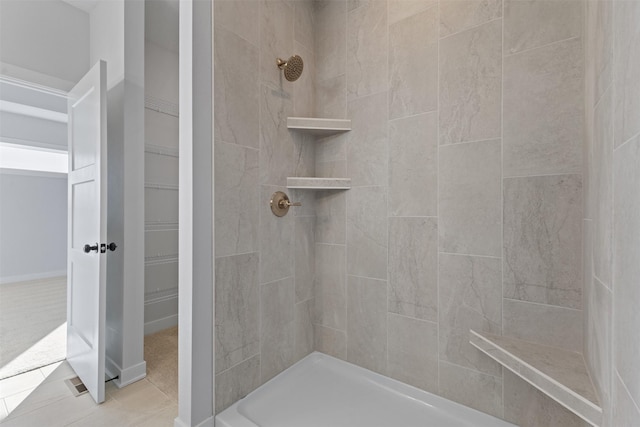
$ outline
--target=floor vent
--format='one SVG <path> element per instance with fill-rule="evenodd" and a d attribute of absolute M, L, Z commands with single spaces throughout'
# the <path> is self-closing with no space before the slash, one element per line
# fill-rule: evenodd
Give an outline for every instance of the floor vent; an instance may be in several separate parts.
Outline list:
<path fill-rule="evenodd" d="M 80 379 L 78 376 L 65 380 L 65 382 L 71 390 L 74 396 L 79 396 L 88 392 L 87 388 Z"/>

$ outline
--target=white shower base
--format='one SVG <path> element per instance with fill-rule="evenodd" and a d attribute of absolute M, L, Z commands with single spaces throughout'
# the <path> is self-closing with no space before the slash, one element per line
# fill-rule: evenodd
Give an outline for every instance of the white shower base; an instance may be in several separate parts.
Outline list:
<path fill-rule="evenodd" d="M 514 425 L 488 415 L 338 359 L 316 352 L 306 357 L 216 416 L 216 427 L 505 427 Z"/>

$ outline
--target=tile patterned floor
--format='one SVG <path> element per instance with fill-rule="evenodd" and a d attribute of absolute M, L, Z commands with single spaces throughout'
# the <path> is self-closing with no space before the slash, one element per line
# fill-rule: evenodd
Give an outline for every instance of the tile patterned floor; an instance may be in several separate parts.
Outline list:
<path fill-rule="evenodd" d="M 75 398 L 64 380 L 76 375 L 66 362 L 59 362 L 54 364 L 0 381 L 0 425 L 10 427 L 105 426 L 147 426 L 152 427 L 172 426 L 178 411 L 177 401 L 171 398 L 146 379 L 141 380 L 120 390 L 111 382 L 106 384 L 106 401 L 100 405 L 95 404 L 88 393 Z"/>

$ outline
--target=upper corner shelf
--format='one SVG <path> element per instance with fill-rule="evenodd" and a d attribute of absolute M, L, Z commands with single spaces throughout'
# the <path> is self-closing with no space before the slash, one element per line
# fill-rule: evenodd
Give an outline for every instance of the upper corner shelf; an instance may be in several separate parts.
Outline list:
<path fill-rule="evenodd" d="M 314 135 L 323 136 L 327 136 L 339 133 L 346 132 L 351 130 L 351 119 L 336 119 L 316 118 L 294 117 L 287 117 L 287 128 L 290 129 Z"/>
<path fill-rule="evenodd" d="M 485 333 L 481 333 L 471 330 L 469 343 L 554 400 L 593 426 L 600 426 L 602 422 L 602 410 L 581 354 L 562 349 L 500 336 Z"/>

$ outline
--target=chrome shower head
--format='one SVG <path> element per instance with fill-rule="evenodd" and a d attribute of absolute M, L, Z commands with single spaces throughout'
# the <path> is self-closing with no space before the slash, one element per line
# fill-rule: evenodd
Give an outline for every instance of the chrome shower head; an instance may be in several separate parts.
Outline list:
<path fill-rule="evenodd" d="M 279 58 L 278 57 L 277 62 L 278 67 L 284 72 L 284 75 L 287 80 L 292 82 L 297 80 L 301 76 L 304 66 L 302 58 L 298 55 L 292 55 L 286 62 Z"/>

